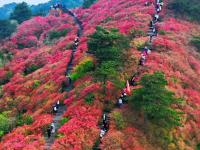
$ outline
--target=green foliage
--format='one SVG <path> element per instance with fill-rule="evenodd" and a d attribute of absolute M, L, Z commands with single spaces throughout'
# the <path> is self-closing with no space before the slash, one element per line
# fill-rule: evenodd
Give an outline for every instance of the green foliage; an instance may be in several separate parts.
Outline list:
<path fill-rule="evenodd" d="M 36 88 L 39 86 L 40 86 L 41 82 L 40 80 L 34 80 L 33 88 L 35 89 Z"/>
<path fill-rule="evenodd" d="M 74 71 L 70 76 L 73 81 L 77 80 L 77 79 L 82 77 L 87 73 L 93 70 L 94 70 L 94 64 L 92 60 L 90 59 L 88 59 L 82 62 L 78 65 L 76 66 Z"/>
<path fill-rule="evenodd" d="M 66 45 L 65 49 L 68 50 L 72 48 L 73 44 L 71 43 L 70 43 Z"/>
<path fill-rule="evenodd" d="M 13 72 L 11 71 L 7 71 L 6 76 L 4 79 L 0 80 L 0 85 L 6 84 L 8 81 L 9 83 L 9 81 L 12 77 L 13 76 Z"/>
<path fill-rule="evenodd" d="M 92 150 L 99 150 L 100 141 L 99 137 L 95 142 L 92 148 Z"/>
<path fill-rule="evenodd" d="M 33 119 L 32 116 L 28 115 L 24 115 L 24 116 L 20 113 L 19 115 L 18 113 L 16 125 L 19 126 L 26 125 L 24 124 L 29 125 L 33 123 Z"/>
<path fill-rule="evenodd" d="M 32 13 L 28 5 L 26 4 L 28 3 L 23 2 L 18 4 L 17 4 L 13 12 L 11 13 L 10 18 L 11 19 L 17 20 L 19 24 L 20 23 L 21 23 L 25 21 L 26 20 L 30 19 L 32 15 Z"/>
<path fill-rule="evenodd" d="M 159 34 L 162 35 L 166 35 L 166 31 L 164 30 L 159 30 Z"/>
<path fill-rule="evenodd" d="M 113 116 L 117 129 L 119 129 L 119 130 L 124 128 L 125 126 L 125 122 L 121 113 L 119 112 L 115 112 L 114 111 Z"/>
<path fill-rule="evenodd" d="M 194 36 L 191 41 L 191 44 L 195 46 L 198 50 L 200 53 L 200 36 Z"/>
<path fill-rule="evenodd" d="M 145 32 L 142 30 L 138 30 L 132 29 L 129 34 L 130 39 L 133 39 L 137 37 L 145 36 Z"/>
<path fill-rule="evenodd" d="M 62 29 L 64 30 L 57 31 L 53 30 L 48 33 L 49 38 L 50 40 L 59 39 L 61 37 L 67 36 L 65 35 L 68 33 L 68 29 Z"/>
<path fill-rule="evenodd" d="M 10 121 L 7 115 L 3 113 L 1 113 L 0 116 L 0 138 L 5 134 L 9 132 L 10 130 Z"/>
<path fill-rule="evenodd" d="M 92 4 L 96 2 L 98 0 L 84 0 L 83 4 L 83 8 L 89 8 Z"/>
<path fill-rule="evenodd" d="M 62 138 L 66 136 L 62 133 L 57 133 L 56 136 L 56 138 Z"/>
<path fill-rule="evenodd" d="M 112 20 L 112 17 L 108 17 L 101 22 L 103 23 L 107 23 Z"/>
<path fill-rule="evenodd" d="M 95 55 L 99 62 L 100 63 L 104 61 L 114 61 L 118 62 L 117 60 L 121 59 L 123 50 L 129 47 L 129 42 L 128 38 L 123 35 L 119 33 L 118 29 L 112 29 L 108 30 L 100 26 L 97 26 L 96 28 L 96 32 L 92 35 L 90 36 L 90 40 L 88 41 L 88 45 L 89 51 Z"/>
<path fill-rule="evenodd" d="M 85 102 L 90 105 L 93 104 L 94 98 L 95 100 L 95 95 L 93 93 L 89 93 L 85 98 Z"/>
<path fill-rule="evenodd" d="M 114 106 L 114 104 L 111 100 L 107 100 L 109 101 L 106 101 L 104 107 L 103 112 L 105 112 L 109 113 L 113 110 Z"/>
<path fill-rule="evenodd" d="M 3 90 L 1 85 L 0 88 L 0 99 L 3 95 Z"/>
<path fill-rule="evenodd" d="M 24 72 L 25 75 L 27 75 L 37 70 L 43 66 L 37 66 L 39 65 L 32 64 L 32 65 L 26 68 Z"/>
<path fill-rule="evenodd" d="M 156 72 L 153 74 L 147 74 L 142 77 L 141 82 L 142 88 L 135 90 L 131 99 L 136 109 L 139 110 L 144 113 L 145 116 L 153 123 L 166 128 L 171 128 L 177 126 L 181 126 L 181 116 L 182 112 L 179 112 L 172 108 L 172 105 L 181 103 L 182 100 L 175 98 L 174 93 L 167 90 L 165 87 L 167 84 L 167 82 L 163 73 L 161 72 Z"/>
<path fill-rule="evenodd" d="M 200 143 L 198 143 L 196 147 L 196 150 L 200 150 Z"/>
<path fill-rule="evenodd" d="M 143 50 L 145 46 L 150 47 L 151 47 L 151 44 L 150 43 L 146 41 L 147 42 L 141 43 L 136 46 L 137 50 L 142 51 Z"/>
<path fill-rule="evenodd" d="M 90 39 L 88 42 L 88 47 L 90 52 L 94 54 L 97 59 L 98 62 L 97 67 L 95 71 L 95 76 L 98 81 L 102 82 L 103 87 L 104 91 L 103 93 L 105 94 L 106 88 L 106 83 L 108 80 L 118 84 L 120 81 L 119 75 L 123 67 L 124 63 L 124 53 L 123 51 L 128 48 L 129 48 L 129 39 L 120 33 L 119 33 L 118 29 L 106 29 L 100 26 L 96 26 L 96 31 L 92 36 L 91 34 Z"/>
<path fill-rule="evenodd" d="M 70 118 L 68 117 L 63 117 L 60 121 L 60 125 L 62 126 L 70 120 Z"/>
<path fill-rule="evenodd" d="M 99 81 L 103 82 L 104 86 L 105 86 L 107 80 L 113 81 L 118 80 L 119 73 L 118 72 L 116 69 L 118 67 L 115 61 L 106 61 L 108 62 L 104 62 L 101 64 L 102 65 L 98 67 L 95 72 L 95 76 Z"/>
<path fill-rule="evenodd" d="M 13 32 L 15 32 L 16 28 L 16 24 L 12 23 L 8 20 L 0 20 L 0 41 L 8 37 L 10 37 Z"/>
<path fill-rule="evenodd" d="M 200 5 L 199 0 L 173 0 L 172 2 L 168 4 L 168 8 L 171 9 L 173 9 L 176 15 L 182 17 L 183 17 L 187 16 L 190 20 L 194 20 L 199 22 L 200 20 L 200 14 L 199 16 L 200 12 Z"/>

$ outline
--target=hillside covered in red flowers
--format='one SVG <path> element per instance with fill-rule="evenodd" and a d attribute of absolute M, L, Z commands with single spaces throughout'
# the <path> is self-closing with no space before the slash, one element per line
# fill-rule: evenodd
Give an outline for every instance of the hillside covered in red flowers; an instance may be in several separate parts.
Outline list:
<path fill-rule="evenodd" d="M 0 133 L 0 150 L 41 150 L 45 149 L 47 135 L 46 134 L 47 127 L 52 123 L 54 116 L 51 112 L 54 104 L 59 100 L 62 105 L 65 104 L 67 107 L 63 115 L 62 120 L 67 119 L 64 123 L 60 123 L 60 127 L 56 133 L 56 137 L 51 146 L 51 150 L 79 150 L 94 149 L 95 145 L 104 150 L 116 150 L 120 149 L 131 150 L 158 150 L 162 149 L 173 150 L 195 150 L 200 141 L 200 55 L 195 48 L 190 43 L 192 36 L 199 36 L 200 30 L 199 24 L 173 18 L 171 13 L 165 7 L 169 1 L 164 1 L 163 11 L 160 13 L 161 21 L 157 23 L 158 31 L 158 35 L 153 41 L 152 50 L 144 67 L 140 70 L 141 74 L 139 78 L 146 74 L 151 74 L 157 71 L 161 71 L 165 74 L 168 84 L 167 89 L 174 92 L 176 97 L 184 99 L 184 104 L 176 107 L 183 112 L 182 126 L 174 128 L 170 131 L 150 124 L 147 129 L 141 124 L 144 124 L 142 116 L 128 104 L 124 106 L 120 109 L 113 106 L 120 94 L 121 89 L 110 82 L 106 83 L 106 94 L 102 95 L 102 85 L 94 80 L 94 75 L 90 72 L 87 73 L 74 80 L 73 87 L 70 91 L 63 89 L 63 84 L 66 80 L 66 71 L 71 58 L 73 43 L 78 31 L 78 26 L 71 15 L 65 14 L 59 17 L 50 16 L 44 17 L 36 17 L 24 22 L 17 27 L 17 32 L 13 34 L 11 38 L 0 45 L 0 51 L 5 55 L 11 55 L 11 59 L 4 64 L 0 69 L 0 110 L 2 117 L 6 118 L 9 123 L 9 127 L 8 132 Z M 130 48 L 124 52 L 127 57 L 124 68 L 120 75 L 120 77 L 123 83 L 137 71 L 137 66 L 140 56 L 140 47 L 144 46 L 148 39 L 147 34 L 150 22 L 155 11 L 154 5 L 144 6 L 146 0 L 99 0 L 88 9 L 78 8 L 72 11 L 82 23 L 83 29 L 79 44 L 74 54 L 72 75 L 79 71 L 81 65 L 91 61 L 95 66 L 97 61 L 92 54 L 88 53 L 89 49 L 87 44 L 92 34 L 96 32 L 96 26 L 101 26 L 108 29 L 117 28 L 121 34 L 130 38 Z M 109 130 L 100 142 L 98 141 L 102 116 L 105 109 L 109 109 L 110 126 Z M 24 119 L 31 118 L 29 123 L 18 123 L 20 117 Z M 117 117 L 121 115 L 122 126 L 118 128 Z M 136 87 L 130 87 L 132 91 L 140 86 Z M 88 101 L 92 96 L 93 102 Z"/>

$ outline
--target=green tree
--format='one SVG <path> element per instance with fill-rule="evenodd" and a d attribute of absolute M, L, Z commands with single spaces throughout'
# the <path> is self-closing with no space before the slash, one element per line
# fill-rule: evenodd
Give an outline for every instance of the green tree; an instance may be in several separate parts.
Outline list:
<path fill-rule="evenodd" d="M 8 20 L 0 20 L 0 41 L 8 37 L 10 37 L 13 32 L 15 32 L 16 28 L 16 24 L 12 23 Z"/>
<path fill-rule="evenodd" d="M 115 112 L 114 111 L 113 116 L 117 129 L 123 129 L 125 127 L 125 123 L 122 113 L 118 112 Z"/>
<path fill-rule="evenodd" d="M 107 93 L 106 92 L 106 85 L 107 81 L 110 81 L 117 84 L 117 83 L 121 82 L 119 80 L 119 72 L 117 70 L 117 66 L 115 62 L 111 61 L 106 61 L 108 62 L 104 62 L 96 69 L 95 74 L 96 79 L 102 83 L 103 89 L 103 94 Z"/>
<path fill-rule="evenodd" d="M 98 60 L 99 63 L 101 63 L 104 61 L 112 61 L 121 62 L 118 60 L 122 59 L 123 55 L 123 50 L 129 47 L 129 42 L 128 38 L 123 35 L 119 33 L 118 29 L 112 29 L 108 30 L 100 26 L 97 26 L 96 28 L 96 32 L 92 35 L 90 36 L 90 40 L 88 41 L 88 45 L 89 51 L 95 55 Z"/>
<path fill-rule="evenodd" d="M 143 87 L 134 91 L 133 95 L 131 98 L 134 105 L 136 109 L 137 109 L 144 113 L 144 116 L 153 123 L 158 125 L 162 127 L 170 128 L 176 126 L 181 126 L 181 116 L 182 112 L 179 112 L 173 108 L 172 107 L 173 104 L 177 104 L 181 103 L 182 100 L 175 97 L 173 92 L 167 90 L 165 86 L 167 85 L 167 82 L 163 73 L 161 72 L 156 72 L 153 74 L 147 74 L 143 76 L 141 80 L 141 84 Z"/>
<path fill-rule="evenodd" d="M 83 4 L 83 8 L 89 8 L 92 4 L 96 2 L 98 0 L 84 0 Z"/>
<path fill-rule="evenodd" d="M 119 87 L 118 85 L 121 85 L 120 76 L 120 71 L 121 73 L 124 65 L 124 50 L 128 48 L 129 48 L 129 39 L 120 33 L 119 33 L 118 29 L 106 29 L 100 26 L 96 26 L 96 31 L 92 36 L 91 34 L 90 39 L 88 42 L 88 46 L 90 53 L 94 54 L 97 59 L 97 65 L 95 72 L 95 76 L 98 81 L 102 82 L 103 87 L 104 91 L 103 93 L 105 94 L 107 81 L 111 81 L 112 82 Z"/>
<path fill-rule="evenodd" d="M 25 21 L 26 20 L 27 20 L 31 18 L 32 14 L 31 10 L 27 4 L 28 3 L 23 2 L 18 4 L 17 5 L 12 13 L 11 12 L 10 19 L 13 19 L 18 21 L 18 23 L 21 23 Z"/>

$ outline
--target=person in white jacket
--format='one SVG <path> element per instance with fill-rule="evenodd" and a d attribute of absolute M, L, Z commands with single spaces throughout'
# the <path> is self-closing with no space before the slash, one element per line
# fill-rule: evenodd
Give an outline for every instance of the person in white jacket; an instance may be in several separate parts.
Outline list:
<path fill-rule="evenodd" d="M 51 123 L 51 132 L 52 134 L 55 133 L 55 127 L 54 123 Z"/>

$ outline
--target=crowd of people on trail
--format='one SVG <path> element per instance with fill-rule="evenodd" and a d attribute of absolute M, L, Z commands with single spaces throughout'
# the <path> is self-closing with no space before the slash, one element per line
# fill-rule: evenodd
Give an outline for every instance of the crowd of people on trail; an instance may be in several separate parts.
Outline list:
<path fill-rule="evenodd" d="M 157 36 L 158 31 L 156 25 L 157 22 L 161 20 L 160 19 L 159 13 L 161 12 L 163 4 L 164 4 L 162 0 L 155 0 L 155 8 L 156 12 L 153 16 L 151 21 L 150 22 L 149 26 L 149 30 L 148 34 L 150 39 L 149 40 L 150 45 L 152 45 L 152 40 L 154 36 Z M 117 105 L 120 109 L 123 104 L 127 103 L 127 85 L 128 87 L 130 83 L 131 86 L 136 86 L 139 78 L 139 72 L 136 72 L 131 78 L 128 82 L 128 86 L 127 84 L 125 90 L 123 90 L 120 96 L 117 101 Z M 147 58 L 147 56 L 151 54 L 151 51 L 149 47 L 147 46 L 145 46 L 142 51 L 141 54 L 141 56 L 139 62 L 139 66 L 144 66 Z M 103 137 L 109 129 L 109 122 L 107 118 L 108 118 L 106 114 L 103 114 L 103 124 L 100 131 L 100 139 L 104 138 Z M 145 6 L 149 6 L 154 3 L 148 2 L 145 2 Z"/>
<path fill-rule="evenodd" d="M 51 134 L 55 133 L 55 127 L 54 123 L 56 122 L 53 122 L 47 129 L 47 134 L 49 139 L 51 136 Z M 55 116 L 58 111 L 60 105 L 60 101 L 59 100 L 53 105 L 52 110 L 52 111 Z M 74 50 L 78 47 L 79 43 L 79 37 L 76 37 L 74 40 L 73 46 L 73 50 Z M 68 84 L 72 84 L 70 83 L 72 82 L 70 76 L 67 76 L 68 80 Z M 104 130 L 106 127 L 108 131 L 108 129 L 107 126 L 108 125 L 104 123 Z"/>
<path fill-rule="evenodd" d="M 125 89 L 124 89 L 121 94 L 118 100 L 118 103 L 117 104 L 119 108 L 125 103 L 127 103 L 127 98 L 126 100 L 127 94 Z"/>
<path fill-rule="evenodd" d="M 62 13 L 63 7 L 61 3 L 57 3 L 55 4 L 50 6 L 50 14 L 57 17 L 61 15 Z"/>
<path fill-rule="evenodd" d="M 74 49 L 76 49 L 78 47 L 79 43 L 79 37 L 76 37 L 74 41 Z"/>
<path fill-rule="evenodd" d="M 54 123 L 56 122 L 52 122 L 51 124 L 52 125 L 48 127 L 47 130 L 47 134 L 48 138 L 50 138 L 52 133 L 53 135 L 55 132 L 55 124 Z M 59 100 L 53 105 L 52 110 L 53 114 L 55 115 L 57 113 L 60 106 L 60 101 Z"/>
<path fill-rule="evenodd" d="M 50 138 L 52 133 L 53 135 L 55 132 L 55 124 L 54 123 L 56 122 L 54 122 L 50 124 L 52 125 L 47 128 L 47 132 L 48 138 Z"/>
<path fill-rule="evenodd" d="M 108 118 L 107 114 L 104 113 L 103 116 L 103 122 L 100 133 L 100 138 L 102 139 L 105 134 L 109 129 L 109 116 Z"/>
<path fill-rule="evenodd" d="M 57 3 L 55 4 L 50 6 L 50 9 L 53 10 L 62 10 L 63 7 L 61 3 Z"/>

